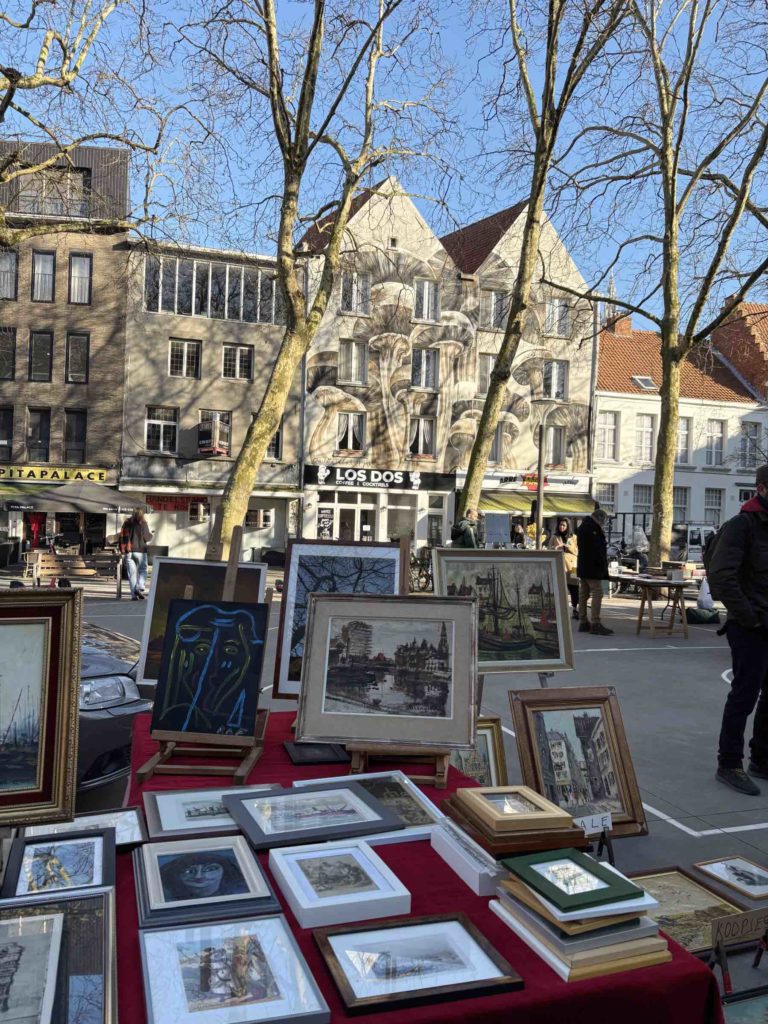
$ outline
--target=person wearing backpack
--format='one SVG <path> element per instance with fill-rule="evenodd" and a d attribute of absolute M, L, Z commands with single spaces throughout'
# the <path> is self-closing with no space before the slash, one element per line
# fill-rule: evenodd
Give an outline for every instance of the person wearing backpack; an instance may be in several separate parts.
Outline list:
<path fill-rule="evenodd" d="M 453 547 L 478 548 L 477 531 L 477 514 L 476 510 L 467 508 L 464 516 L 457 520 L 451 530 L 451 539 Z"/>
<path fill-rule="evenodd" d="M 756 796 L 761 792 L 751 776 L 768 780 L 768 464 L 756 470 L 756 496 L 742 506 L 740 513 L 727 521 L 708 544 L 704 555 L 710 589 L 714 598 L 724 603 L 727 611 L 725 630 L 732 654 L 733 676 L 730 692 L 726 701 L 719 740 L 717 779 L 742 794 Z M 743 769 L 743 749 L 747 719 L 756 707 L 747 774 Z"/>

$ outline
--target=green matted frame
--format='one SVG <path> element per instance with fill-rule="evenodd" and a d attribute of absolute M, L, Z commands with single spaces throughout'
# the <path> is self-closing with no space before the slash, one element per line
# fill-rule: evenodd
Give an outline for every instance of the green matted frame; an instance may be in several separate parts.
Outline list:
<path fill-rule="evenodd" d="M 590 857 L 574 849 L 530 854 L 502 860 L 503 865 L 527 885 L 563 912 L 567 912 L 643 897 L 643 890 L 627 879 L 608 869 Z M 598 879 L 604 885 L 593 890 L 570 895 L 535 870 L 536 866 L 563 860 L 571 861 L 580 869 Z"/>

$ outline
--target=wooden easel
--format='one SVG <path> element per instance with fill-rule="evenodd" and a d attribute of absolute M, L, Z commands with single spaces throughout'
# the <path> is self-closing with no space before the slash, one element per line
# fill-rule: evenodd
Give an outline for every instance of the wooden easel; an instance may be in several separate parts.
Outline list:
<path fill-rule="evenodd" d="M 402 770 L 415 782 L 434 786 L 439 789 L 446 789 L 450 755 L 450 751 L 443 748 L 399 745 L 346 742 L 345 746 L 352 759 L 350 769 L 350 775 L 365 773 L 369 770 L 371 760 L 392 761 L 405 761 L 418 764 L 430 765 L 434 768 L 432 774 L 413 774 L 405 769 Z"/>
<path fill-rule="evenodd" d="M 155 774 L 232 776 L 234 785 L 244 784 L 250 772 L 262 755 L 269 716 L 269 709 L 258 709 L 256 719 L 255 735 L 251 736 L 220 736 L 213 734 L 188 734 L 181 732 L 155 731 L 150 735 L 160 743 L 159 750 L 146 761 L 137 772 L 137 781 L 142 784 Z M 233 601 L 242 540 L 242 527 L 235 527 L 233 534 L 221 597 L 221 601 Z M 236 758 L 239 763 L 224 765 L 169 763 L 176 758 Z M 265 599 L 267 606 L 267 627 L 273 594 L 272 588 L 266 588 Z M 183 599 L 189 600 L 194 598 L 193 586 L 186 586 Z"/>

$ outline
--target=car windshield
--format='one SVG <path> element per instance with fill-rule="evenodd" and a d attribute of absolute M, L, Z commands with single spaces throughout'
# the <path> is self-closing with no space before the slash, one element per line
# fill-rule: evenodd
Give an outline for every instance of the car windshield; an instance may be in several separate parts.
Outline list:
<path fill-rule="evenodd" d="M 86 621 L 83 625 L 83 632 L 82 639 L 83 645 L 109 656 L 133 664 L 138 660 L 140 652 L 140 645 L 136 640 L 97 625 Z"/>

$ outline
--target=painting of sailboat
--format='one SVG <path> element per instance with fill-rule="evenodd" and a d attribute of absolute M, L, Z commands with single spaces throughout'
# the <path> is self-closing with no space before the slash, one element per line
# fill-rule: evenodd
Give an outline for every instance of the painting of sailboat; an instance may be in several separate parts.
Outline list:
<path fill-rule="evenodd" d="M 36 785 L 39 767 L 40 713 L 45 683 L 47 648 L 45 622 L 13 622 L 0 622 L 0 649 L 4 650 L 0 669 L 0 792 L 31 788 Z"/>
<path fill-rule="evenodd" d="M 530 671 L 571 668 L 573 664 L 572 640 L 567 605 L 564 566 L 560 552 L 499 551 L 495 550 L 457 551 L 451 548 L 434 550 L 435 592 L 446 596 L 471 597 L 478 601 L 478 664 L 481 672 L 522 670 Z"/>

